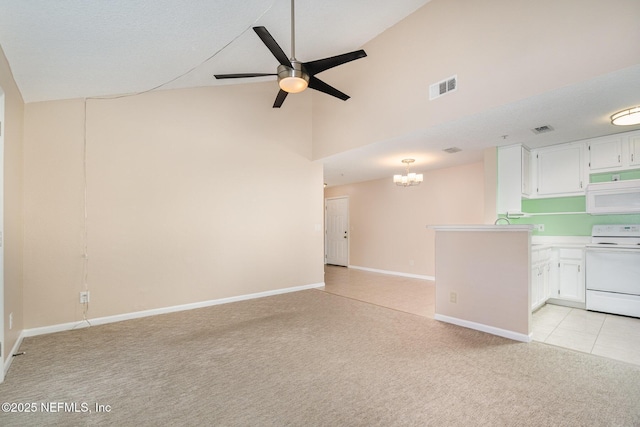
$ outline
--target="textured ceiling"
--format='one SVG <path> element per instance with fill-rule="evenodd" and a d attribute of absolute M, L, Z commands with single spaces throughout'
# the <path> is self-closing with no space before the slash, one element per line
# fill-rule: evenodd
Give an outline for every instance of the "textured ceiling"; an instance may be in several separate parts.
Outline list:
<path fill-rule="evenodd" d="M 326 182 L 331 186 L 383 178 L 405 171 L 400 159 L 408 157 L 415 158 L 419 167 L 412 168 L 417 172 L 482 161 L 484 148 L 521 143 L 534 148 L 640 129 L 640 125 L 616 127 L 610 124 L 609 115 L 624 106 L 640 105 L 640 64 L 602 76 L 509 104 L 451 122 L 429 128 L 411 135 L 407 135 L 391 140 L 378 142 L 323 159 Z M 552 126 L 554 130 L 547 133 L 535 134 L 531 128 L 531 123 Z M 445 153 L 442 149 L 454 146 L 461 147 L 463 151 L 452 154 Z"/>
<path fill-rule="evenodd" d="M 145 92 L 159 86 L 165 89 L 239 83 L 243 81 L 215 81 L 213 73 L 274 72 L 276 61 L 250 28 L 257 25 L 266 26 L 286 53 L 290 53 L 290 0 L 282 0 L 11 0 L 0 0 L 0 42 L 25 102 L 29 102 Z M 607 116 L 621 107 L 640 104 L 640 69 L 639 65 L 499 108 L 387 141 L 373 141 L 369 145 L 320 160 L 324 165 L 325 179 L 329 186 L 387 177 L 402 171 L 401 157 L 415 157 L 420 171 L 479 161 L 484 148 L 518 142 L 537 147 L 640 128 L 611 128 Z M 357 49 L 425 4 L 430 0 L 297 0 L 296 5 L 296 58 L 303 62 L 335 55 Z M 530 130 L 530 123 L 553 125 L 557 131 L 535 136 Z M 454 145 L 463 148 L 462 152 L 449 155 L 440 149 Z M 435 148 L 428 141 L 438 141 L 442 147 Z"/>
<path fill-rule="evenodd" d="M 290 0 L 60 0 L 0 0 L 0 44 L 4 50 L 24 99 L 28 102 L 141 92 L 180 78 L 162 87 L 167 88 L 195 87 L 224 84 L 213 79 L 213 73 L 252 72 L 274 72 L 277 64 L 272 56 L 250 28 L 255 25 L 265 25 L 286 53 L 290 53 Z M 303 62 L 355 50 L 429 1 L 423 0 L 298 0 L 296 4 L 296 57 Z M 231 41 L 229 48 L 222 49 Z"/>

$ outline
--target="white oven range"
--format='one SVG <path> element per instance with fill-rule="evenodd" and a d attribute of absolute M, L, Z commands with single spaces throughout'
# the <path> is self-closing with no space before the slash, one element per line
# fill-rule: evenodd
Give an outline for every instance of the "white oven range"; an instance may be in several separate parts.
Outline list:
<path fill-rule="evenodd" d="M 635 317 L 640 317 L 640 225 L 594 225 L 592 229 L 591 244 L 586 246 L 585 274 L 586 288 L 586 309 L 596 311 Z"/>

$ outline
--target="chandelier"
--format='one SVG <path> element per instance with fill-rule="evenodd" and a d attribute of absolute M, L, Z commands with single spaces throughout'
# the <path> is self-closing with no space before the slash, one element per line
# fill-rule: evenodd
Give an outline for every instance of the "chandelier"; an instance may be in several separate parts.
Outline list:
<path fill-rule="evenodd" d="M 413 159 L 403 159 L 402 161 L 406 166 L 406 175 L 393 175 L 393 181 L 396 185 L 405 187 L 412 186 L 416 186 L 420 184 L 423 180 L 423 174 L 419 174 L 413 173 L 409 171 L 411 164 L 416 161 Z"/>

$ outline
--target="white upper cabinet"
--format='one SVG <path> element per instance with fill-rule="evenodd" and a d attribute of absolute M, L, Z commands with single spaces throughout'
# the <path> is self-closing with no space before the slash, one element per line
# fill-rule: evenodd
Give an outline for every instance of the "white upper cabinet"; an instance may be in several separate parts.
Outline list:
<path fill-rule="evenodd" d="M 531 188 L 531 154 L 528 148 L 522 147 L 522 154 L 521 163 L 522 171 L 521 175 L 522 183 L 521 181 L 522 195 L 525 197 L 529 197 L 532 191 Z M 639 153 L 640 151 L 640 142 L 639 144 Z"/>
<path fill-rule="evenodd" d="M 584 194 L 584 190 L 585 184 L 588 180 L 588 175 L 585 174 L 584 161 L 584 143 L 569 143 L 559 145 L 541 148 L 534 151 L 536 167 L 535 192 L 535 197 L 557 197 Z"/>
<path fill-rule="evenodd" d="M 521 213 L 521 201 L 522 197 L 529 197 L 530 189 L 530 154 L 529 150 L 521 145 L 512 145 L 498 148 L 498 181 L 497 210 L 498 214 L 517 213 Z"/>
<path fill-rule="evenodd" d="M 619 169 L 623 167 L 622 158 L 623 138 L 615 135 L 614 136 L 589 140 L 587 144 L 589 157 L 589 168 L 591 172 L 607 169 Z"/>
<path fill-rule="evenodd" d="M 628 144 L 629 152 L 629 166 L 640 166 L 640 134 L 630 135 Z"/>
<path fill-rule="evenodd" d="M 498 195 L 497 214 L 520 213 L 522 208 L 522 198 L 548 198 L 585 195 L 585 190 L 590 180 L 590 174 L 604 173 L 636 169 L 640 169 L 640 130 L 574 142 L 561 144 L 530 150 L 521 144 L 517 144 L 498 148 Z"/>
<path fill-rule="evenodd" d="M 587 140 L 588 154 L 589 160 L 588 165 L 590 173 L 610 172 L 627 169 L 631 169 L 640 165 L 640 132 L 625 133 Z"/>

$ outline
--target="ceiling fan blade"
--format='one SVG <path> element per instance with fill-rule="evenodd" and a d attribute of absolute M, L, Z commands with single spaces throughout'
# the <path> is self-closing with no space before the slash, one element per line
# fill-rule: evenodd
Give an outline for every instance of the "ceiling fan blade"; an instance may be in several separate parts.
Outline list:
<path fill-rule="evenodd" d="M 313 76 L 311 76 L 309 82 L 309 87 L 316 90 L 333 96 L 345 101 L 351 97 L 342 92 L 336 89 L 324 82 Z"/>
<path fill-rule="evenodd" d="M 348 53 L 318 60 L 302 63 L 307 72 L 311 75 L 317 74 L 328 69 L 335 67 L 354 60 L 362 58 L 367 56 L 365 50 L 360 50 Z"/>
<path fill-rule="evenodd" d="M 293 67 L 289 59 L 282 49 L 264 26 L 260 26 L 258 27 L 252 27 L 256 33 L 267 47 L 281 64 L 289 67 Z"/>
<path fill-rule="evenodd" d="M 272 73 L 237 73 L 235 74 L 216 74 L 213 76 L 217 79 L 225 79 L 246 78 L 258 77 L 269 76 L 275 76 L 278 74 Z"/>
<path fill-rule="evenodd" d="M 273 105 L 273 108 L 280 108 L 282 105 L 288 94 L 289 93 L 281 89 L 280 90 Z"/>

